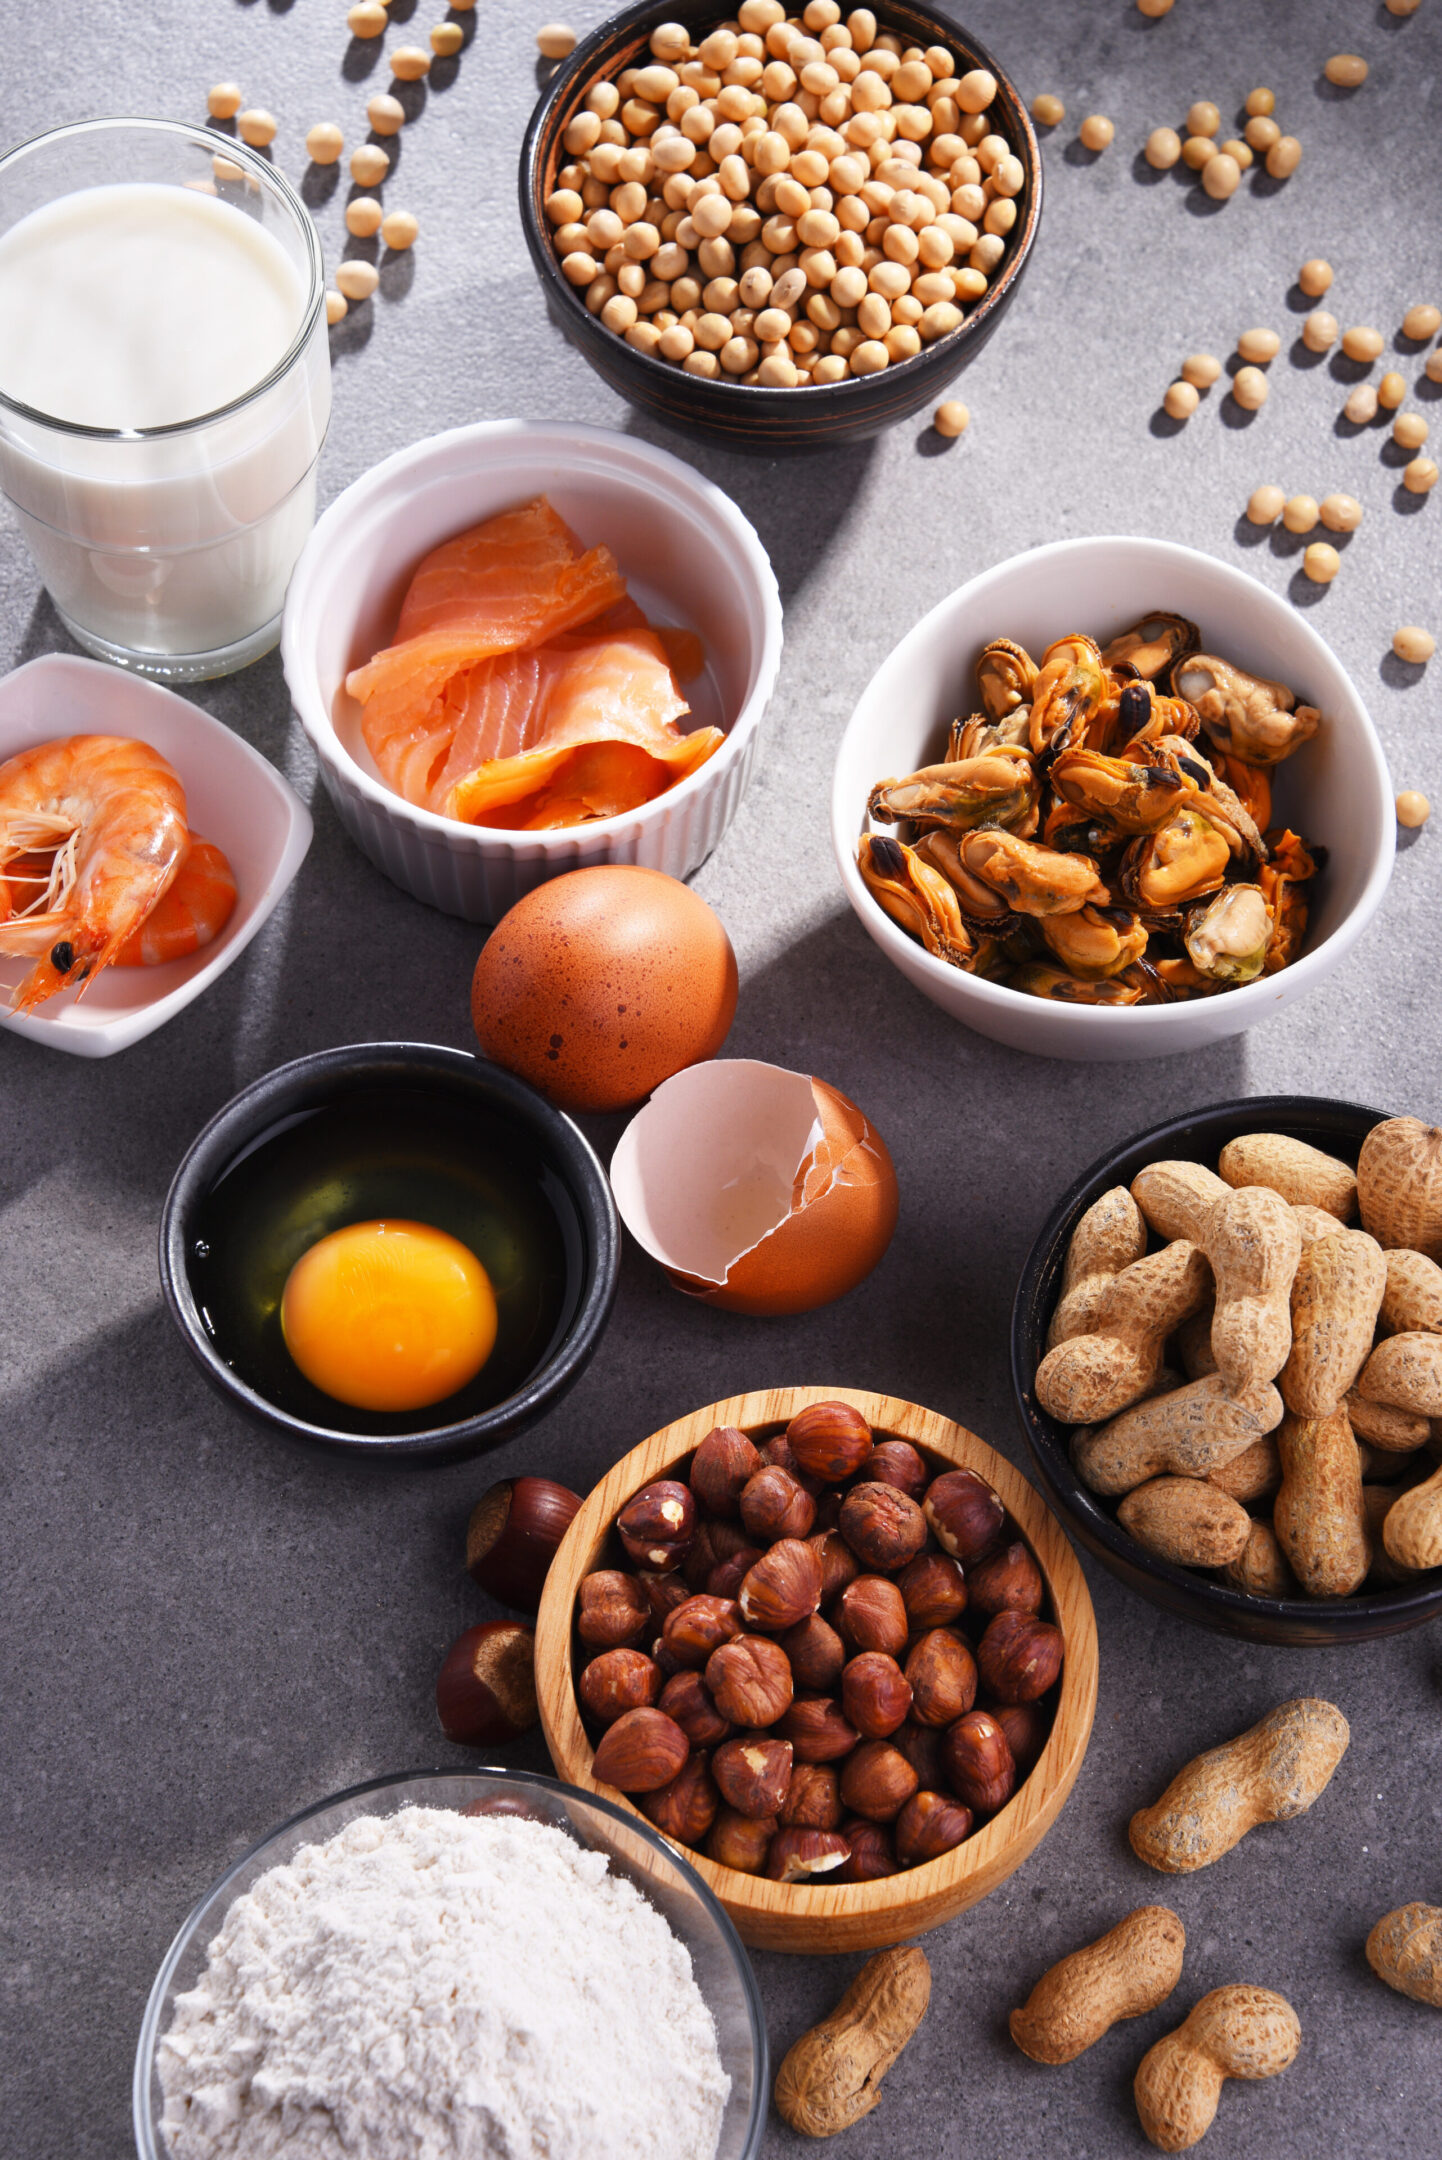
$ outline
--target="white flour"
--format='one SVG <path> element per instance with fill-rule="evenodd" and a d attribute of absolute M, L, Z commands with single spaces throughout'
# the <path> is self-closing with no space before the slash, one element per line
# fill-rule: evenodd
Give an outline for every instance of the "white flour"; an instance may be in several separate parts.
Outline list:
<path fill-rule="evenodd" d="M 692 1976 L 689 1955 L 662 1917 L 626 1880 L 609 1875 L 606 1857 L 533 1820 L 411 1808 L 385 1819 L 366 1817 L 266 1874 L 230 1907 L 197 1987 L 181 1997 L 157 2057 L 165 2099 L 162 2127 L 174 2160 L 565 2160 L 713 2160 L 730 2082 L 721 2067 L 713 2021 Z"/>

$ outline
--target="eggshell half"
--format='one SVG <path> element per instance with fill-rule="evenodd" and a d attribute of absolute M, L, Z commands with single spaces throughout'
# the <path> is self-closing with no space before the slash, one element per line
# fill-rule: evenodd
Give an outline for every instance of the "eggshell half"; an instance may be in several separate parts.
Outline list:
<path fill-rule="evenodd" d="M 794 1315 L 833 1301 L 857 1286 L 879 1262 L 894 1232 L 899 1202 L 894 1168 L 886 1145 L 857 1106 L 825 1082 L 756 1061 L 736 1060 L 697 1065 L 665 1082 L 628 1127 L 612 1158 L 611 1179 L 619 1211 L 629 1230 L 685 1292 L 724 1309 L 760 1316 Z"/>
<path fill-rule="evenodd" d="M 684 883 L 659 871 L 635 866 L 607 865 L 567 872 L 526 894 L 497 924 L 478 959 L 472 983 L 472 1020 L 482 1049 L 564 1109 L 601 1111 L 629 1108 L 686 1065 L 714 1058 L 730 1028 L 737 1000 L 736 959 L 724 926 L 708 905 Z"/>

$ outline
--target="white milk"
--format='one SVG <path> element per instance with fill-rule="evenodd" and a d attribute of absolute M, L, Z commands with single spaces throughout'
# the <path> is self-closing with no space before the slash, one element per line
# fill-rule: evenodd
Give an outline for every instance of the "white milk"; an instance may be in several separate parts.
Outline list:
<path fill-rule="evenodd" d="M 195 673 L 203 656 L 251 657 L 272 640 L 291 570 L 314 520 L 314 468 L 329 413 L 329 363 L 323 314 L 286 369 L 313 298 L 303 273 L 259 218 L 219 196 L 179 185 L 142 181 L 83 188 L 36 207 L 0 235 L 0 392 L 61 426 L 46 426 L 0 408 L 0 482 L 17 510 L 43 577 L 71 629 L 94 649 L 153 660 L 156 672 Z M 238 200 L 256 202 L 255 183 L 234 190 Z"/>

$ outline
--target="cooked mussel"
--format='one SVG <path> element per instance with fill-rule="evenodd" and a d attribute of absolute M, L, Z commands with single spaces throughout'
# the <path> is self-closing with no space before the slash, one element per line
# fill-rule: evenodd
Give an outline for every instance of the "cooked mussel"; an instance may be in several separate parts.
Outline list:
<path fill-rule="evenodd" d="M 1216 774 L 1233 792 L 1246 809 L 1259 830 L 1265 831 L 1271 822 L 1271 784 L 1268 770 L 1223 751 L 1216 751 L 1210 761 Z"/>
<path fill-rule="evenodd" d="M 1063 750 L 1051 765 L 1049 777 L 1058 794 L 1088 816 L 1111 826 L 1118 832 L 1133 835 L 1157 831 L 1172 816 L 1187 794 L 1187 783 L 1171 763 L 1142 763 L 1106 756 L 1086 748 Z"/>
<path fill-rule="evenodd" d="M 1033 962 L 1016 970 L 1009 978 L 1009 987 L 1026 994 L 1051 1001 L 1094 1006 L 1129 1007 L 1148 1001 L 1148 988 L 1144 980 L 1132 975 L 1120 976 L 1099 980 L 1082 980 L 1065 971 L 1042 962 Z"/>
<path fill-rule="evenodd" d="M 983 704 L 993 720 L 1002 720 L 1019 706 L 1031 704 L 1040 670 L 1024 647 L 1007 638 L 997 638 L 987 643 L 977 663 L 977 680 Z"/>
<path fill-rule="evenodd" d="M 1034 752 L 1055 751 L 1084 741 L 1087 729 L 1109 693 L 1109 683 L 1095 641 L 1079 633 L 1055 641 L 1046 651 L 1030 709 L 1029 740 Z"/>
<path fill-rule="evenodd" d="M 960 859 L 960 834 L 939 827 L 922 834 L 915 843 L 915 852 L 928 866 L 941 874 L 957 893 L 963 918 L 969 927 L 983 933 L 1012 920 L 1009 904 L 1001 894 L 965 868 Z"/>
<path fill-rule="evenodd" d="M 1248 882 L 1228 885 L 1209 900 L 1186 911 L 1183 939 L 1188 959 L 1206 981 L 1233 985 L 1249 982 L 1262 972 L 1273 925 L 1271 910 L 1262 887 Z"/>
<path fill-rule="evenodd" d="M 1172 670 L 1173 693 L 1195 706 L 1208 735 L 1219 748 L 1254 765 L 1272 766 L 1287 757 L 1316 733 L 1322 717 L 1316 707 L 1297 705 L 1294 694 L 1282 683 L 1254 676 L 1212 654 L 1192 653 Z"/>
<path fill-rule="evenodd" d="M 1110 641 L 1100 656 L 1108 669 L 1123 664 L 1133 667 L 1139 677 L 1155 682 L 1181 657 L 1195 650 L 1199 643 L 1199 632 L 1196 625 L 1178 615 L 1156 610 Z"/>
<path fill-rule="evenodd" d="M 1320 867 L 1313 853 L 1296 833 L 1287 830 L 1267 835 L 1271 860 L 1258 872 L 1258 881 L 1272 913 L 1272 927 L 1262 972 L 1273 975 L 1292 963 L 1300 952 L 1305 937 L 1310 907 L 1303 886 Z"/>
<path fill-rule="evenodd" d="M 1000 722 L 994 722 L 981 715 L 971 715 L 964 719 L 958 718 L 951 723 L 946 762 L 958 762 L 1002 748 L 1029 748 L 1030 707 L 1021 707 Z"/>
<path fill-rule="evenodd" d="M 1166 762 L 1177 772 L 1197 798 L 1206 815 L 1223 829 L 1230 841 L 1234 861 L 1253 869 L 1267 858 L 1268 851 L 1263 836 L 1245 804 L 1197 746 L 1179 737 L 1164 737 L 1155 745 L 1145 746 L 1143 754 L 1148 760 Z"/>
<path fill-rule="evenodd" d="M 1048 917 L 1040 923 L 1041 936 L 1056 958 L 1080 980 L 1095 981 L 1107 979 L 1142 957 L 1148 945 L 1148 930 L 1131 910 L 1089 903 L 1078 911 Z"/>
<path fill-rule="evenodd" d="M 1096 862 L 1085 855 L 1052 850 L 1000 829 L 983 828 L 965 834 L 958 847 L 961 866 L 1003 896 L 1016 912 L 1040 917 L 1071 912 L 1089 903 L 1109 904 L 1110 895 L 1098 875 Z"/>
<path fill-rule="evenodd" d="M 905 844 L 885 836 L 863 835 L 858 845 L 857 866 L 868 889 L 892 920 L 920 942 L 928 952 L 959 967 L 968 967 L 976 957 L 975 943 L 963 922 L 957 896 L 947 880 Z"/>
<path fill-rule="evenodd" d="M 892 823 L 907 819 L 922 829 L 936 825 L 963 831 L 985 820 L 1009 825 L 1036 805 L 1039 788 L 1030 754 L 1023 750 L 997 748 L 979 756 L 928 767 L 906 777 L 882 782 L 873 790 L 868 805 L 870 816 Z"/>
<path fill-rule="evenodd" d="M 1168 910 L 1219 889 L 1232 862 L 1232 849 L 1226 831 L 1192 803 L 1180 808 L 1157 833 L 1134 841 L 1123 859 L 1120 880 L 1125 895 L 1144 910 Z"/>

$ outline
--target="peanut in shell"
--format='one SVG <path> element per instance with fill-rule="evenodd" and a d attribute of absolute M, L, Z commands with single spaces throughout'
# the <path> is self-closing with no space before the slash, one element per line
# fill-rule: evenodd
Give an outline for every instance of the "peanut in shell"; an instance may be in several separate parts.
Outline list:
<path fill-rule="evenodd" d="M 1431 1475 L 1396 1498 L 1383 1520 L 1382 1540 L 1387 1555 L 1397 1564 L 1412 1571 L 1442 1567 L 1442 1466 Z"/>
<path fill-rule="evenodd" d="M 1142 1397 L 1155 1379 L 1167 1336 L 1205 1301 L 1209 1285 L 1208 1267 L 1202 1254 L 1186 1240 L 1179 1240 L 1130 1264 L 1111 1280 L 1096 1303 L 1091 1331 L 1057 1344 L 1041 1361 L 1034 1384 L 1037 1401 L 1048 1414 L 1067 1424 L 1092 1423 L 1111 1417 Z"/>
<path fill-rule="evenodd" d="M 1210 1568 L 1221 1567 L 1236 1559 L 1245 1547 L 1252 1522 L 1243 1506 L 1205 1479 L 1162 1475 L 1135 1488 L 1121 1501 L 1117 1520 L 1145 1550 L 1174 1564 Z"/>
<path fill-rule="evenodd" d="M 1202 1997 L 1181 2026 L 1155 2043 L 1142 2060 L 1134 2080 L 1134 2097 L 1141 2126 L 1148 2139 L 1162 2151 L 1181 2151 L 1199 2143 L 1213 2121 L 1224 2083 L 1230 2078 L 1254 2081 L 1277 2075 L 1289 2067 L 1300 2048 L 1301 2030 L 1297 2015 L 1285 1998 L 1267 1989 L 1246 1984 L 1228 1984 Z"/>
<path fill-rule="evenodd" d="M 1387 1336 L 1370 1354 L 1356 1379 L 1356 1391 L 1362 1398 L 1427 1418 L 1442 1417 L 1442 1337 L 1422 1331 Z"/>
<path fill-rule="evenodd" d="M 1424 1445 L 1431 1435 L 1431 1424 L 1427 1417 L 1362 1397 L 1354 1386 L 1344 1399 L 1354 1434 L 1374 1448 L 1397 1454 L 1409 1453 Z"/>
<path fill-rule="evenodd" d="M 1128 1834 L 1134 1851 L 1145 1863 L 1164 1873 L 1188 1873 L 1216 1863 L 1258 1824 L 1289 1820 L 1309 1809 L 1327 1785 L 1349 1743 L 1349 1725 L 1338 1708 L 1322 1699 L 1300 1698 L 1283 1703 L 1237 1738 L 1198 1756 L 1177 1774 L 1157 1802 L 1132 1816 Z"/>
<path fill-rule="evenodd" d="M 1275 1434 L 1269 1432 L 1208 1473 L 1208 1482 L 1244 1506 L 1274 1494 L 1281 1483 L 1282 1472 Z"/>
<path fill-rule="evenodd" d="M 1148 1165 L 1132 1180 L 1131 1195 L 1151 1228 L 1162 1238 L 1199 1240 L 1212 1205 L 1225 1193 L 1224 1181 L 1200 1163 L 1180 1159 L 1162 1161 Z"/>
<path fill-rule="evenodd" d="M 1313 1597 L 1346 1597 L 1359 1588 L 1369 1572 L 1370 1542 L 1364 1505 L 1360 1458 L 1345 1410 L 1337 1410 L 1316 1420 L 1287 1414 L 1275 1435 L 1284 1476 L 1273 1506 L 1273 1526 L 1282 1552 L 1305 1593 Z"/>
<path fill-rule="evenodd" d="M 1390 1987 L 1416 2001 L 1442 2009 L 1442 1908 L 1417 1901 L 1398 1908 L 1379 1919 L 1366 1939 L 1366 1957 L 1374 1972 Z"/>
<path fill-rule="evenodd" d="M 1292 1346 L 1277 1385 L 1289 1410 L 1304 1418 L 1325 1418 L 1335 1411 L 1367 1360 L 1387 1280 L 1387 1263 L 1377 1242 L 1364 1232 L 1341 1230 L 1304 1248 L 1294 1277 L 1290 1299 Z"/>
<path fill-rule="evenodd" d="M 1301 1255 L 1301 1232 L 1290 1205 L 1268 1187 L 1250 1186 L 1227 1192 L 1211 1209 L 1201 1242 L 1216 1283 L 1216 1307 L 1212 1331 L 1212 1348 L 1220 1374 L 1234 1396 L 1243 1397 L 1274 1378 L 1285 1364 L 1291 1347 L 1290 1291 Z"/>
<path fill-rule="evenodd" d="M 1442 1264 L 1442 1130 L 1413 1117 L 1401 1117 L 1383 1121 L 1368 1134 L 1360 1153 L 1357 1172 L 1358 1199 L 1363 1225 L 1385 1249 L 1404 1246 Z"/>
<path fill-rule="evenodd" d="M 773 2095 L 778 2112 L 791 2127 L 810 2137 L 826 2137 L 850 2127 L 879 2105 L 883 2080 L 925 2015 L 930 1995 L 930 1968 L 924 1953 L 915 1945 L 885 1950 L 867 1961 L 831 2015 L 796 2042 L 784 2058 L 776 2077 Z"/>
<path fill-rule="evenodd" d="M 1223 1570 L 1223 1578 L 1229 1586 L 1250 1595 L 1277 1599 L 1294 1597 L 1300 1589 L 1287 1563 L 1271 1524 L 1258 1520 L 1252 1522 L 1247 1542 L 1240 1555 Z"/>
<path fill-rule="evenodd" d="M 1268 1384 L 1244 1399 L 1232 1397 L 1221 1374 L 1212 1374 L 1167 1394 L 1135 1405 L 1119 1416 L 1073 1439 L 1072 1458 L 1079 1476 L 1094 1492 L 1123 1494 L 1151 1478 L 1165 1473 L 1204 1479 L 1279 1423 L 1284 1409 L 1277 1390 Z"/>
<path fill-rule="evenodd" d="M 1442 1267 L 1422 1254 L 1405 1248 L 1395 1248 L 1385 1254 L 1386 1282 L 1380 1313 L 1381 1324 L 1386 1333 L 1428 1332 L 1442 1334 Z"/>
<path fill-rule="evenodd" d="M 1317 1206 L 1343 1222 L 1351 1220 L 1357 1212 L 1357 1178 L 1349 1165 L 1290 1135 L 1260 1133 L 1240 1136 L 1224 1146 L 1217 1165 L 1221 1179 L 1235 1189 L 1255 1184 L 1273 1189 L 1294 1206 Z"/>
<path fill-rule="evenodd" d="M 1139 1906 L 1103 1936 L 1060 1960 L 1040 1978 L 1024 2004 L 1010 2013 L 1009 2028 L 1016 2046 L 1033 2061 L 1055 2066 L 1071 2062 L 1093 2045 L 1117 2022 L 1149 2013 L 1170 1995 L 1181 1977 L 1186 1932 L 1178 1915 L 1163 1905 Z"/>
<path fill-rule="evenodd" d="M 1092 1330 L 1097 1303 L 1115 1276 L 1146 1253 L 1148 1227 L 1126 1187 L 1117 1186 L 1102 1195 L 1081 1217 L 1071 1238 L 1064 1267 L 1061 1294 L 1048 1331 L 1048 1348 Z"/>

